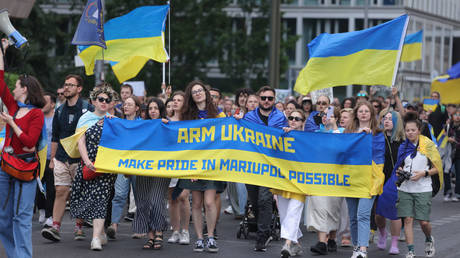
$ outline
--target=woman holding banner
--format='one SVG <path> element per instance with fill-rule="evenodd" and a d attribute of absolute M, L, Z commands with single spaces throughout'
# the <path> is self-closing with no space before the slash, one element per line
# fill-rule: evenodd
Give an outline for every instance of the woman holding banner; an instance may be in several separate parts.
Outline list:
<path fill-rule="evenodd" d="M 134 232 L 138 234 L 147 234 L 149 239 L 144 245 L 142 249 L 152 249 L 157 250 L 162 248 L 163 244 L 163 232 L 167 230 L 168 223 L 167 220 L 167 208 L 166 206 L 167 194 L 170 178 L 166 178 L 142 176 L 136 176 L 134 195 L 137 208 L 135 217 L 132 226 Z M 164 103 L 159 98 L 152 98 L 148 103 L 147 119 L 162 119 L 166 118 L 166 111 Z"/>
<path fill-rule="evenodd" d="M 188 245 L 190 242 L 189 228 L 190 218 L 190 204 L 189 199 L 190 191 L 186 189 L 177 188 L 178 178 L 172 178 L 169 185 L 168 198 L 169 204 L 169 208 L 170 222 L 173 232 L 171 236 L 168 240 L 168 243 L 178 243 L 184 245 Z M 173 116 L 168 118 L 171 121 L 180 121 L 181 113 L 182 108 L 184 103 L 185 93 L 181 91 L 175 91 L 172 96 L 171 99 L 173 111 Z"/>
<path fill-rule="evenodd" d="M 178 186 L 183 189 L 189 189 L 192 193 L 192 215 L 196 234 L 198 238 L 194 248 L 194 252 L 203 252 L 205 248 L 202 229 L 203 225 L 202 212 L 203 203 L 204 201 L 208 239 L 206 245 L 208 252 L 218 252 L 217 244 L 214 235 L 214 231 L 216 224 L 217 215 L 216 198 L 216 193 L 220 193 L 224 191 L 225 183 L 220 181 L 198 180 L 186 180 L 179 180 Z M 185 91 L 185 100 L 181 116 L 181 120 L 191 120 L 211 118 L 225 117 L 225 113 L 220 113 L 214 104 L 210 95 L 209 91 L 201 81 L 191 81 L 188 85 Z"/>
<path fill-rule="evenodd" d="M 305 200 L 305 195 L 274 189 L 269 190 L 275 195 L 277 195 L 278 200 L 277 202 L 281 226 L 281 238 L 285 239 L 285 243 L 282 248 L 281 253 L 281 257 L 286 258 L 292 256 L 300 255 L 303 252 L 298 240 L 302 237 L 302 233 L 299 227 L 300 221 Z M 288 117 L 288 121 L 289 127 L 282 128 L 286 132 L 294 130 L 303 131 L 304 123 L 306 118 L 302 110 L 297 109 L 297 110 L 292 111 Z"/>
<path fill-rule="evenodd" d="M 93 220 L 93 235 L 91 243 L 91 249 L 97 251 L 102 250 L 102 245 L 107 244 L 107 237 L 104 231 L 104 224 L 107 214 L 107 210 L 113 191 L 113 187 L 117 176 L 113 174 L 96 174 L 94 164 L 96 158 L 98 147 L 102 133 L 104 117 L 107 113 L 111 101 L 113 96 L 113 90 L 108 87 L 97 87 L 90 95 L 93 104 L 95 108 L 95 112 L 88 112 L 81 116 L 78 123 L 77 128 L 86 127 L 88 128 L 78 141 L 78 147 L 82 161 L 79 165 L 72 186 L 72 190 L 70 198 L 70 212 L 72 217 L 76 218 L 76 238 L 83 239 L 84 235 L 82 229 L 84 220 Z"/>
<path fill-rule="evenodd" d="M 354 247 L 352 258 L 367 258 L 367 248 L 369 244 L 370 224 L 371 212 L 376 195 L 381 193 L 381 189 L 383 185 L 384 177 L 383 173 L 376 169 L 372 174 L 371 198 L 346 198 L 347 202 L 350 220 L 350 225 L 352 240 Z M 373 135 L 373 143 L 372 150 L 373 156 L 379 153 L 384 154 L 384 146 L 381 142 L 380 138 L 383 137 L 378 126 L 373 107 L 368 101 L 361 101 L 356 104 L 353 112 L 355 116 L 350 125 L 346 128 L 345 133 L 365 133 Z"/>

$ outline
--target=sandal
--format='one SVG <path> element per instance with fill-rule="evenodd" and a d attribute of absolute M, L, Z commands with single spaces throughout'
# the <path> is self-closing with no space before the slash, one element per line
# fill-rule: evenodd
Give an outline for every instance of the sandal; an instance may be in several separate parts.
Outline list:
<path fill-rule="evenodd" d="M 153 248 L 154 250 L 158 250 L 162 248 L 163 246 L 163 235 L 161 234 L 155 234 L 155 236 L 153 242 Z"/>
<path fill-rule="evenodd" d="M 155 241 L 153 240 L 155 239 L 149 239 L 144 245 L 142 249 L 146 250 L 150 250 L 153 249 Z"/>

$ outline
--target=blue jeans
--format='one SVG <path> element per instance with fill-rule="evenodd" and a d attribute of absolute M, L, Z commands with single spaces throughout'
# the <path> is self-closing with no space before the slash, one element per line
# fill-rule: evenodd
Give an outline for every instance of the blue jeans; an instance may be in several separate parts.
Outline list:
<path fill-rule="evenodd" d="M 371 199 L 363 198 L 346 198 L 349 214 L 350 222 L 350 226 L 352 241 L 354 246 L 367 247 L 369 243 L 370 227 L 370 222 L 371 212 L 375 198 L 373 195 Z"/>
<path fill-rule="evenodd" d="M 118 174 L 115 183 L 115 193 L 112 202 L 112 213 L 111 222 L 114 223 L 118 224 L 119 223 L 121 219 L 124 206 L 126 203 L 129 194 L 130 186 L 131 185 L 134 191 L 135 179 L 137 177 L 133 176 L 126 177 L 122 174 Z"/>
<path fill-rule="evenodd" d="M 0 240 L 9 258 L 15 258 L 32 257 L 32 221 L 37 182 L 34 180 L 30 182 L 22 182 L 22 190 L 20 191 L 20 181 L 13 179 L 6 173 L 0 169 Z M 21 191 L 20 201 L 18 198 Z M 12 183 L 10 188 L 10 178 Z M 19 201 L 19 209 L 17 205 Z M 9 191 L 9 198 L 7 199 Z"/>
<path fill-rule="evenodd" d="M 239 209 L 240 207 L 239 215 L 244 215 L 245 213 L 245 208 L 247 201 L 247 190 L 245 184 L 241 183 L 236 183 L 236 185 L 238 197 Z"/>

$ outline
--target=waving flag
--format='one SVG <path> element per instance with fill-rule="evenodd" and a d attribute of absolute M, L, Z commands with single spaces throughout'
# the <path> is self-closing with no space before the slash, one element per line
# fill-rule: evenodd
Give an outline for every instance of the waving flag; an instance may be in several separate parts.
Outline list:
<path fill-rule="evenodd" d="M 127 14 L 110 20 L 104 25 L 107 48 L 103 53 L 101 48 L 93 46 L 78 46 L 81 51 L 79 55 L 84 62 L 87 75 L 92 75 L 94 70 L 95 60 L 102 60 L 103 54 L 105 60 L 109 60 L 116 76 L 121 83 L 137 75 L 150 58 L 158 62 L 167 62 L 169 58 L 164 46 L 164 33 L 166 16 L 169 10 L 169 5 L 163 5 L 161 6 L 149 6 L 139 7 Z"/>
<path fill-rule="evenodd" d="M 423 109 L 429 111 L 427 110 L 435 111 L 439 103 L 439 100 L 429 99 L 424 99 L 423 102 Z"/>
<path fill-rule="evenodd" d="M 417 32 L 406 36 L 405 39 L 401 57 L 401 62 L 410 62 L 423 59 L 422 58 L 422 48 L 423 34 L 423 30 L 421 30 Z"/>
<path fill-rule="evenodd" d="M 431 88 L 431 92 L 436 91 L 440 93 L 441 97 L 441 104 L 460 104 L 460 61 L 454 65 L 448 70 L 446 75 L 442 75 L 435 78 L 432 82 Z"/>
<path fill-rule="evenodd" d="M 89 0 L 84 10 L 82 15 L 78 26 L 71 44 L 76 45 L 95 45 L 103 48 L 107 48 L 104 37 L 104 31 L 103 18 L 102 5 L 101 0 Z"/>
<path fill-rule="evenodd" d="M 305 95 L 309 92 L 319 89 L 352 84 L 369 85 L 380 85 L 393 86 L 396 77 L 397 69 L 409 18 L 406 14 L 393 20 L 365 30 L 352 32 L 333 34 L 324 33 L 320 35 L 308 44 L 310 58 L 297 79 L 294 89 L 301 94 Z"/>

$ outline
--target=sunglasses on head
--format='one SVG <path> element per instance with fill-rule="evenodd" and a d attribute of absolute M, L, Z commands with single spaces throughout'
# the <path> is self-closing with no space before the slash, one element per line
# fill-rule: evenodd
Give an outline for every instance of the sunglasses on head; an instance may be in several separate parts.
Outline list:
<path fill-rule="evenodd" d="M 358 93 L 357 96 L 360 97 L 366 97 L 366 94 L 364 93 Z"/>
<path fill-rule="evenodd" d="M 97 99 L 100 103 L 104 103 L 105 100 L 105 103 L 109 104 L 111 101 L 111 99 L 109 98 L 97 97 Z"/>
<path fill-rule="evenodd" d="M 289 116 L 288 119 L 288 120 L 293 121 L 293 120 L 298 121 L 302 121 L 304 120 L 300 117 L 293 116 Z"/>
<path fill-rule="evenodd" d="M 274 99 L 274 97 L 272 96 L 262 96 L 260 97 L 262 101 L 266 101 L 268 98 L 269 101 L 273 101 Z"/>

